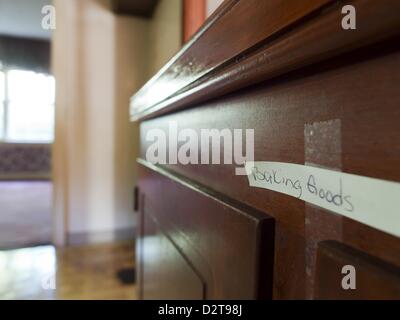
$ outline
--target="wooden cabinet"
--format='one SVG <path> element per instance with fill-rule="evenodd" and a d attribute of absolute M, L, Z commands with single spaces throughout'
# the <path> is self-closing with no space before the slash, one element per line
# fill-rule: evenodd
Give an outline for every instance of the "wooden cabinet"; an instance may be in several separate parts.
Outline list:
<path fill-rule="evenodd" d="M 344 30 L 341 23 L 343 15 L 338 1 L 271 1 L 241 0 L 225 2 L 191 41 L 165 68 L 133 97 L 131 111 L 133 121 L 140 121 L 141 135 L 141 154 L 138 160 L 141 226 L 138 238 L 138 273 L 142 298 L 307 299 L 400 298 L 400 239 L 394 235 L 279 192 L 249 186 L 248 177 L 235 175 L 236 164 L 186 164 L 169 162 L 155 165 L 146 160 L 146 154 L 153 141 L 146 139 L 151 130 L 161 130 L 171 139 L 168 127 L 173 122 L 180 130 L 191 129 L 198 133 L 203 129 L 254 129 L 255 160 L 305 165 L 400 183 L 400 108 L 400 71 L 400 21 L 398 17 L 400 1 L 357 0 L 352 2 L 357 11 L 357 30 Z M 356 269 L 356 290 L 345 290 L 341 285 L 344 275 L 340 272 L 346 264 Z M 201 156 L 202 148 L 193 146 Z M 386 212 L 378 212 L 384 220 Z"/>
<path fill-rule="evenodd" d="M 138 261 L 140 261 L 140 289 L 142 298 L 159 298 L 172 299 L 176 298 L 243 299 L 270 298 L 272 294 L 272 285 L 274 226 L 274 220 L 268 215 L 216 194 L 207 192 L 203 187 L 188 183 L 184 178 L 171 175 L 166 171 L 144 164 L 139 165 L 140 177 L 139 189 L 141 194 L 140 201 L 141 227 L 138 245 Z"/>

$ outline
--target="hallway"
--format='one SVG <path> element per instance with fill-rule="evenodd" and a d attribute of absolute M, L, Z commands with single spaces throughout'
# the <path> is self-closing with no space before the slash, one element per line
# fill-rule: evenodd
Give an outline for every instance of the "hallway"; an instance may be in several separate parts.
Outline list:
<path fill-rule="evenodd" d="M 51 242 L 52 223 L 51 218 L 52 196 L 52 183 L 49 181 L 0 181 L 0 249 L 12 249 L 35 245 L 50 244 Z"/>

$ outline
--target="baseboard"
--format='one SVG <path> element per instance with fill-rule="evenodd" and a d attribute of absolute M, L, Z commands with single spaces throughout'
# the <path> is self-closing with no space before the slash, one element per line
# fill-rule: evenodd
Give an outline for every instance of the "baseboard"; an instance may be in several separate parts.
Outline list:
<path fill-rule="evenodd" d="M 135 238 L 136 230 L 135 226 L 130 228 L 127 228 L 114 230 L 97 232 L 77 233 L 69 233 L 67 236 L 67 246 L 74 246 L 94 244 L 112 242 L 117 241 L 121 241 L 134 240 Z"/>
<path fill-rule="evenodd" d="M 1 173 L 0 176 L 0 181 L 50 181 L 51 179 L 51 174 L 49 173 L 25 173 L 9 174 Z"/>

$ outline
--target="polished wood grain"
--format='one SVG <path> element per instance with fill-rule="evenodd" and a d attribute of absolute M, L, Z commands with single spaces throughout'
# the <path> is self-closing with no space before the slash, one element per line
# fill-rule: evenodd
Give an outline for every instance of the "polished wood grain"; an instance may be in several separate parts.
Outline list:
<path fill-rule="evenodd" d="M 390 42 L 368 50 L 317 66 L 272 82 L 266 82 L 250 89 L 241 91 L 180 112 L 141 122 L 141 136 L 145 137 L 150 128 L 163 129 L 167 134 L 169 122 L 174 120 L 180 129 L 191 128 L 199 133 L 201 129 L 254 128 L 255 159 L 303 164 L 308 160 L 305 129 L 308 125 L 324 123 L 329 127 L 329 121 L 340 119 L 340 149 L 332 147 L 332 136 L 315 135 L 315 140 L 309 148 L 318 145 L 319 140 L 328 147 L 318 147 L 318 158 L 311 159 L 315 165 L 360 175 L 400 182 L 400 171 L 396 169 L 400 156 L 399 108 L 400 94 L 396 84 L 400 82 L 400 59 L 399 46 Z M 247 177 L 235 175 L 235 165 L 167 165 L 169 170 L 260 210 L 273 216 L 276 220 L 274 295 L 277 299 L 306 297 L 306 267 L 310 264 L 310 277 L 314 278 L 316 246 L 318 241 L 328 239 L 342 240 L 352 246 L 400 267 L 400 246 L 397 238 L 343 217 L 338 218 L 325 210 L 309 206 L 302 201 L 276 192 L 249 187 Z M 145 153 L 150 143 L 143 139 L 141 146 L 141 156 L 145 158 Z M 317 225 L 306 224 L 309 219 Z"/>
<path fill-rule="evenodd" d="M 198 32 L 167 65 L 162 71 L 154 77 L 132 98 L 132 113 L 138 116 L 147 109 L 152 107 L 225 63 L 237 61 L 243 52 L 265 40 L 275 36 L 290 25 L 319 9 L 331 1 L 327 0 L 294 1 L 280 0 L 269 1 L 249 0 L 241 1 L 235 0 L 228 0 L 223 3 L 205 23 Z M 254 21 L 261 22 L 254 28 Z"/>
<path fill-rule="evenodd" d="M 143 256 L 141 257 L 142 265 L 141 284 L 139 294 L 141 299 L 148 299 L 199 300 L 205 298 L 205 284 L 202 279 L 180 251 L 173 243 L 169 237 L 163 232 L 151 212 L 145 212 L 143 224 L 144 228 L 143 231 L 142 250 Z"/>
<path fill-rule="evenodd" d="M 257 246 L 256 242 L 237 243 L 233 249 L 227 241 L 237 229 L 230 223 L 235 216 L 227 210 L 214 210 L 207 199 L 190 193 L 205 190 L 219 199 L 222 207 L 245 208 L 244 212 L 255 211 L 273 220 L 274 230 L 273 248 L 267 246 L 260 250 L 260 257 L 273 255 L 273 271 L 266 275 L 272 277 L 272 299 L 354 298 L 337 290 L 339 276 L 332 276 L 329 258 L 336 267 L 345 260 L 356 263 L 362 255 L 360 280 L 364 282 L 356 296 L 362 298 L 397 298 L 398 276 L 400 272 L 400 239 L 394 236 L 284 194 L 249 186 L 247 177 L 235 175 L 236 165 L 148 165 L 144 161 L 150 142 L 145 139 L 150 129 L 161 129 L 168 135 L 169 124 L 174 121 L 180 129 L 191 129 L 199 133 L 201 129 L 254 129 L 255 160 L 284 162 L 320 167 L 368 177 L 400 182 L 399 160 L 400 156 L 400 92 L 397 85 L 400 81 L 400 22 L 398 15 L 400 1 L 355 0 L 350 2 L 357 7 L 357 31 L 344 31 L 341 27 L 341 2 L 314 2 L 312 8 L 296 7 L 305 2 L 269 1 L 270 11 L 281 8 L 293 14 L 290 19 L 286 16 L 265 14 L 259 1 L 241 15 L 236 14 L 245 6 L 244 1 L 228 1 L 193 39 L 189 45 L 132 99 L 133 119 L 140 119 L 141 138 L 139 187 L 145 210 L 141 214 L 155 217 L 159 227 L 195 270 L 206 270 L 226 266 L 230 256 L 223 256 L 206 264 L 197 256 L 212 254 L 212 250 L 201 251 L 203 241 L 221 240 L 221 246 L 212 248 L 217 252 L 228 252 L 242 258 Z M 220 283 L 210 297 L 227 298 L 245 285 L 229 281 L 243 273 L 233 269 L 229 278 L 217 273 L 214 279 Z M 237 41 L 232 40 L 228 26 L 235 26 L 238 21 L 249 21 L 242 25 L 244 36 L 237 30 Z M 351 250 L 323 249 L 324 241 L 334 241 Z M 200 55 L 196 61 L 198 69 L 192 70 L 190 50 Z M 219 36 L 221 47 L 206 43 Z M 165 97 L 159 95 L 160 83 L 165 85 Z M 265 27 L 260 21 L 276 21 Z M 184 181 L 181 188 L 175 185 L 175 180 Z M 224 212 L 223 224 L 216 212 Z M 262 19 L 254 19 L 258 8 Z M 197 240 L 189 242 L 182 241 L 181 237 Z M 206 271 L 199 271 L 204 280 Z M 138 259 L 142 260 L 144 246 Z M 375 268 L 377 260 L 382 269 Z M 332 287 L 331 296 L 326 286 Z M 335 258 L 328 252 L 335 251 Z M 384 217 L 385 212 L 376 212 Z"/>
<path fill-rule="evenodd" d="M 395 36 L 400 34 L 400 22 L 395 13 L 399 11 L 400 1 L 388 1 L 384 6 L 378 1 L 368 0 L 356 2 L 358 22 L 360 22 L 357 31 L 349 32 L 341 28 L 342 15 L 339 7 L 335 6 L 325 11 L 296 28 L 284 34 L 277 40 L 266 42 L 255 50 L 251 50 L 239 59 L 223 65 L 185 87 L 185 89 L 175 93 L 171 92 L 169 98 L 162 101 L 147 109 L 140 109 L 140 101 L 132 100 L 131 109 L 132 119 L 146 119 L 184 108 L 224 94 L 230 93 L 260 82 L 279 77 L 284 74 L 325 60 L 370 44 L 378 43 L 386 38 L 396 42 Z"/>
<path fill-rule="evenodd" d="M 222 30 L 216 32 L 211 28 L 191 46 L 186 47 L 157 75 L 131 99 L 131 119 L 143 119 L 152 117 L 237 90 L 255 83 L 276 77 L 285 73 L 338 55 L 400 34 L 400 23 L 396 13 L 400 10 L 400 3 L 396 0 L 384 0 L 380 2 L 372 0 L 351 1 L 357 10 L 358 28 L 354 31 L 343 30 L 341 26 L 342 15 L 340 6 L 336 3 L 329 7 L 326 3 L 314 4 L 308 1 L 310 8 L 302 8 L 303 19 L 295 24 L 290 20 L 291 26 L 276 30 L 272 30 L 274 23 L 264 30 L 258 24 L 250 23 L 234 34 L 228 24 L 238 20 L 236 16 L 229 20 L 229 15 L 238 14 L 232 10 L 226 13 L 223 6 L 218 13 L 227 18 L 226 26 L 221 26 Z M 256 14 L 265 15 L 263 8 L 253 6 L 240 14 L 251 16 L 257 21 Z M 303 18 L 306 13 L 322 6 L 324 10 L 320 9 L 308 18 Z M 248 37 L 237 36 L 237 41 L 229 38 L 230 34 L 240 35 L 243 31 Z M 291 1 L 281 1 L 287 5 L 288 14 L 293 10 Z M 250 42 L 254 40 L 250 35 L 259 36 L 257 44 Z M 273 1 L 257 1 L 274 6 Z M 277 8 L 264 8 L 272 13 Z M 228 36 L 223 36 L 217 32 L 225 32 Z M 214 31 L 219 40 L 214 40 Z M 232 43 L 239 46 L 236 51 Z M 276 24 L 280 26 L 281 20 L 277 20 Z M 280 18 L 285 19 L 285 15 L 279 15 Z M 219 27 L 217 20 L 214 28 Z M 305 2 L 296 1 L 299 5 Z M 255 9 L 259 13 L 252 13 Z M 302 16 L 299 12 L 298 20 Z M 213 52 L 212 56 L 206 52 Z M 149 90 L 154 89 L 157 94 Z M 266 17 L 261 18 L 264 22 Z"/>
<path fill-rule="evenodd" d="M 400 300 L 400 274 L 398 268 L 366 254 L 363 252 L 333 241 L 325 241 L 318 244 L 317 275 L 317 287 L 316 298 L 321 299 L 374 299 L 393 299 Z M 342 279 L 348 272 L 342 270 L 344 266 L 349 266 L 354 267 L 354 282 L 355 286 L 353 289 L 349 288 L 345 290 L 342 285 Z"/>
<path fill-rule="evenodd" d="M 122 284 L 116 275 L 119 270 L 127 268 L 134 268 L 134 242 L 122 242 L 116 243 L 93 245 L 78 247 L 70 247 L 62 249 L 56 249 L 52 246 L 46 246 L 6 251 L 0 251 L 0 299 L 22 299 L 26 300 L 37 299 L 57 299 L 66 300 L 77 299 L 81 300 L 126 299 L 137 299 L 135 284 Z M 55 283 L 55 289 L 51 285 Z"/>
<path fill-rule="evenodd" d="M 266 214 L 231 200 L 202 186 L 193 184 L 159 169 L 154 172 L 155 167 L 142 160 L 139 169 L 140 181 L 139 188 L 142 195 L 141 218 L 141 232 L 138 237 L 142 247 L 138 259 L 141 263 L 139 276 L 142 297 L 154 297 L 154 290 L 160 290 L 157 296 L 165 298 L 184 297 L 183 292 L 187 292 L 187 297 L 199 296 L 199 278 L 204 285 L 204 299 L 269 299 L 272 294 L 272 283 L 274 232 L 274 221 Z M 171 256 L 172 246 L 176 247 L 175 255 L 179 254 L 180 258 L 163 264 L 169 271 L 151 259 L 166 260 L 165 255 Z M 188 271 L 184 271 L 180 277 L 183 267 L 183 261 L 194 271 L 190 281 L 185 281 L 188 277 Z M 174 289 L 164 283 L 173 283 L 175 287 L 189 286 L 179 294 L 174 294 Z"/>

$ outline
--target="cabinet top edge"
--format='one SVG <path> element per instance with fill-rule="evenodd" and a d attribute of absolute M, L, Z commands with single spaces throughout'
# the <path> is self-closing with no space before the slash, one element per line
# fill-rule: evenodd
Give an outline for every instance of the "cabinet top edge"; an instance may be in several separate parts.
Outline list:
<path fill-rule="evenodd" d="M 130 99 L 130 116 L 132 121 L 145 120 L 220 96 L 312 64 L 323 61 L 343 53 L 400 35 L 400 20 L 397 15 L 400 10 L 400 2 L 396 0 L 383 0 L 379 2 L 372 0 L 355 0 L 351 2 L 357 13 L 357 28 L 353 30 L 344 30 L 342 24 L 343 12 L 337 1 L 325 0 L 310 0 L 306 5 L 299 1 L 287 3 L 283 0 L 271 2 L 252 0 L 229 0 L 224 2 L 182 49 L 152 78 Z M 263 17 L 270 23 L 259 23 Z M 276 16 L 274 12 L 281 12 Z"/>

